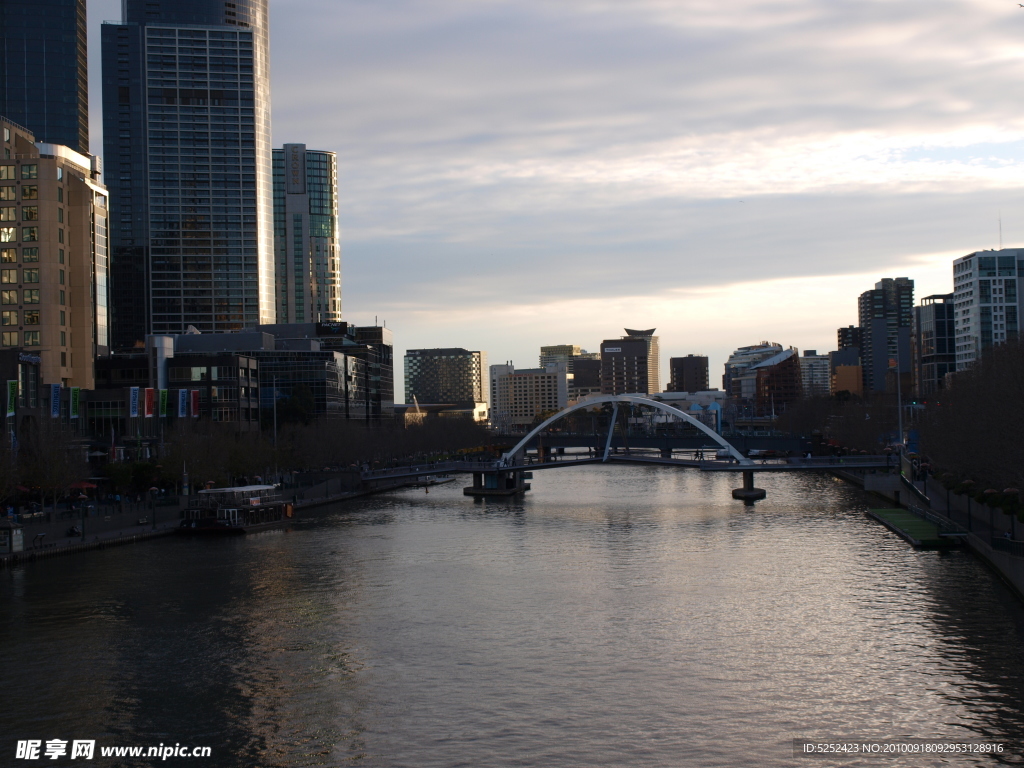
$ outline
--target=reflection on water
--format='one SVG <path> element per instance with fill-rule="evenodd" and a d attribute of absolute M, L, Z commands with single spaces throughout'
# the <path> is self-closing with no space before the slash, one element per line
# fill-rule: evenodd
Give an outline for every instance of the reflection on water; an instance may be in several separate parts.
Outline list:
<path fill-rule="evenodd" d="M 729 497 L 735 477 L 656 468 L 588 466 L 535 474 L 533 491 L 522 500 L 474 501 L 456 483 L 424 492 L 411 490 L 324 510 L 290 530 L 224 541 L 164 540 L 42 562 L 0 574 L 5 691 L 3 749 L 12 757 L 16 738 L 90 738 L 102 745 L 211 745 L 217 766 L 303 766 L 357 763 L 376 766 L 671 766 L 792 765 L 791 738 L 833 736 L 1013 739 L 1024 732 L 1024 610 L 969 554 L 918 553 L 863 515 L 867 497 L 829 477 L 759 475 L 769 499 L 747 508 Z M 896 765 L 928 765 L 919 758 Z"/>

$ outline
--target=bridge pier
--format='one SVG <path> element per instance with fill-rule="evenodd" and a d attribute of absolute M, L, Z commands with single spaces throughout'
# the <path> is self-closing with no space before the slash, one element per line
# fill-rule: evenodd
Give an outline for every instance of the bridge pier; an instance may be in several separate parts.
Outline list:
<path fill-rule="evenodd" d="M 661 450 L 661 458 L 668 459 L 672 458 L 672 448 L 662 447 Z"/>
<path fill-rule="evenodd" d="M 742 472 L 743 478 L 743 487 L 732 490 L 733 498 L 742 500 L 746 502 L 751 502 L 766 498 L 766 490 L 754 486 L 754 470 L 745 470 Z"/>
<path fill-rule="evenodd" d="M 532 487 L 524 480 L 531 474 L 520 470 L 500 470 L 492 472 L 473 472 L 473 486 L 464 487 L 463 491 L 464 495 L 477 497 L 500 496 L 511 496 L 523 493 Z"/>

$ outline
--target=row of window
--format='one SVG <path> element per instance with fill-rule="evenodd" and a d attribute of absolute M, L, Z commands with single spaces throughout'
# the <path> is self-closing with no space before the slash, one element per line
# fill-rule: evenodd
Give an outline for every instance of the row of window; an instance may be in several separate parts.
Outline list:
<path fill-rule="evenodd" d="M 4 346 L 23 346 L 28 347 L 41 345 L 41 331 L 26 331 L 22 332 L 14 331 L 4 331 L 0 336 L 0 342 Z"/>
<path fill-rule="evenodd" d="M 38 226 L 30 226 L 28 227 L 21 227 L 21 235 L 19 239 L 17 229 L 17 227 L 0 227 L 0 242 L 6 243 L 15 242 L 39 242 L 39 230 Z M 64 243 L 64 229 L 58 229 L 58 242 Z"/>
<path fill-rule="evenodd" d="M 22 164 L 20 179 L 38 179 L 38 164 Z M 12 165 L 0 165 L 0 180 L 14 180 L 17 178 L 16 173 L 16 166 Z"/>
<path fill-rule="evenodd" d="M 32 304 L 40 304 L 40 289 L 23 289 L 21 292 L 23 300 L 19 301 L 19 290 L 4 290 L 0 291 L 0 304 L 5 305 Z M 60 304 L 65 305 L 65 292 L 60 290 Z"/>
<path fill-rule="evenodd" d="M 38 200 L 38 185 L 21 185 L 21 200 Z M 0 201 L 12 201 L 17 199 L 16 195 L 17 187 L 13 186 L 0 186 Z M 58 192 L 62 192 L 62 188 L 58 188 Z"/>
<path fill-rule="evenodd" d="M 17 248 L 5 248 L 0 250 L 0 262 L 5 263 L 16 263 L 18 260 Z M 22 262 L 39 262 L 39 247 L 24 247 L 22 250 Z M 60 248 L 60 255 L 59 259 L 60 263 L 64 263 L 64 251 Z"/>
<path fill-rule="evenodd" d="M 0 313 L 0 325 L 6 326 L 27 325 L 40 325 L 40 310 L 23 310 L 23 322 L 19 323 L 19 310 L 6 310 Z"/>
<path fill-rule="evenodd" d="M 21 208 L 22 214 L 21 221 L 39 221 L 39 207 L 35 205 L 26 205 Z M 17 221 L 17 208 L 13 207 L 2 207 L 0 210 L 0 222 L 5 221 Z M 58 221 L 63 222 L 63 209 L 58 209 Z"/>

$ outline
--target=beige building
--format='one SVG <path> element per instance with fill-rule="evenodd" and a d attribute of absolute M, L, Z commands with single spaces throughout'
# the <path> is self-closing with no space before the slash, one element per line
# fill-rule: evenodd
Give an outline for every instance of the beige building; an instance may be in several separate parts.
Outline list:
<path fill-rule="evenodd" d="M 530 427 L 539 417 L 550 415 L 568 407 L 568 376 L 565 363 L 552 363 L 541 368 L 516 370 L 512 364 L 490 366 L 492 384 L 491 425 L 500 430 Z"/>
<path fill-rule="evenodd" d="M 98 182 L 98 161 L 61 145 L 36 143 L 30 131 L 0 117 L 3 143 L 0 159 L 0 348 L 22 348 L 40 356 L 42 383 L 94 388 L 94 357 L 108 351 L 107 290 L 107 191 Z"/>

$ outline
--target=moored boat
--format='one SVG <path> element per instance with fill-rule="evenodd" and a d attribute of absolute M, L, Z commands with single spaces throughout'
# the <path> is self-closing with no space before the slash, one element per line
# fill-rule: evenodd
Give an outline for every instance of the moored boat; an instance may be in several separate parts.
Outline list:
<path fill-rule="evenodd" d="M 211 535 L 237 535 L 280 527 L 294 518 L 293 505 L 282 501 L 278 487 L 270 485 L 250 485 L 236 487 L 201 490 L 191 501 L 178 530 L 182 534 Z"/>

